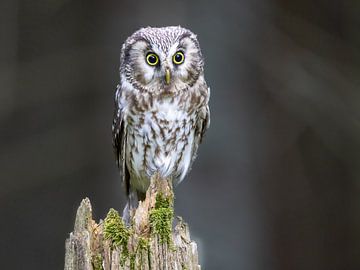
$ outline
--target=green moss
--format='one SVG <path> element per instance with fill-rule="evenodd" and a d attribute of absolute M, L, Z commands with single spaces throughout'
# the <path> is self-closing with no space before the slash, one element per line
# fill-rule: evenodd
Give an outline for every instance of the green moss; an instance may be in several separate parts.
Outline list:
<path fill-rule="evenodd" d="M 131 254 L 130 259 L 130 270 L 135 270 L 135 266 L 136 252 L 135 254 Z"/>
<path fill-rule="evenodd" d="M 121 246 L 127 249 L 127 245 L 130 235 L 130 231 L 126 227 L 118 212 L 115 210 L 111 208 L 108 213 L 107 216 L 104 221 L 104 235 L 105 239 L 107 239 L 111 241 L 112 247 L 119 247 Z"/>
<path fill-rule="evenodd" d="M 104 221 L 104 238 L 111 241 L 111 248 L 122 247 L 121 257 L 120 261 L 123 266 L 126 260 L 129 256 L 129 251 L 127 246 L 131 232 L 125 225 L 118 212 L 111 208 L 108 213 Z"/>
<path fill-rule="evenodd" d="M 174 213 L 172 203 L 172 198 L 165 197 L 161 194 L 157 194 L 156 198 L 155 209 L 150 210 L 150 223 L 151 229 L 153 234 L 157 234 L 160 238 L 160 242 L 170 244 L 171 240 L 172 228 L 172 224 Z"/>
<path fill-rule="evenodd" d="M 149 239 L 143 237 L 139 237 L 137 250 L 146 250 L 146 252 L 149 248 Z"/>
<path fill-rule="evenodd" d="M 157 193 L 155 205 L 155 209 L 166 208 L 170 208 L 171 206 L 171 198 L 168 198 L 164 196 L 160 193 L 158 195 Z"/>
<path fill-rule="evenodd" d="M 98 255 L 93 255 L 92 258 L 92 265 L 94 270 L 103 270 L 103 264 L 102 266 L 103 259 L 101 255 L 102 254 L 96 254 Z"/>

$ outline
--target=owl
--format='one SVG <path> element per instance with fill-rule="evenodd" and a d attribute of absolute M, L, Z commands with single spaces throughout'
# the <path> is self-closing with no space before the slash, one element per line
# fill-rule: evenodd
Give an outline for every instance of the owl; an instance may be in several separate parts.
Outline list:
<path fill-rule="evenodd" d="M 180 183 L 189 171 L 197 153 L 198 147 L 210 122 L 210 116 L 208 104 L 210 93 L 204 77 L 204 61 L 196 35 L 189 30 L 179 26 L 155 28 L 148 27 L 138 30 L 127 39 L 122 47 L 120 61 L 120 82 L 116 89 L 114 118 L 112 128 L 114 150 L 118 166 L 120 170 L 128 198 L 128 208 L 136 207 L 138 200 L 143 200 L 151 178 L 156 173 L 164 178 L 171 179 L 174 185 Z"/>

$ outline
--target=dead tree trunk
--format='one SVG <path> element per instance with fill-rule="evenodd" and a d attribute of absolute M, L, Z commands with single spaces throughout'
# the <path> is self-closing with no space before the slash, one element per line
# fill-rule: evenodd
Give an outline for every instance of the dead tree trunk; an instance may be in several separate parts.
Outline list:
<path fill-rule="evenodd" d="M 179 216 L 174 230 L 172 226 L 174 213 L 173 208 L 173 193 L 171 183 L 157 176 L 152 178 L 150 186 L 146 194 L 146 198 L 132 214 L 130 227 L 126 226 L 116 210 L 111 209 L 105 219 L 97 224 L 92 218 L 92 209 L 88 197 L 82 201 L 77 211 L 74 230 L 66 241 L 65 264 L 64 270 L 100 270 L 141 269 L 145 270 L 152 269 L 168 270 L 173 269 L 200 270 L 196 243 L 191 241 L 188 227 Z"/>

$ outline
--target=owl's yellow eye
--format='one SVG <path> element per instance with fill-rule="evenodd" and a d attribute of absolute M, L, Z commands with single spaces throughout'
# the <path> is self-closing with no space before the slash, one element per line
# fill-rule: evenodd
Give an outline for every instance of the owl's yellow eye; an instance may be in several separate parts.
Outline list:
<path fill-rule="evenodd" d="M 183 53 L 184 52 L 179 51 L 177 52 L 173 55 L 173 63 L 177 65 L 179 65 L 183 63 L 185 59 L 185 57 Z"/>
<path fill-rule="evenodd" d="M 146 59 L 147 63 L 151 66 L 154 66 L 158 64 L 159 63 L 159 59 L 157 55 L 154 53 L 149 53 L 146 55 Z"/>

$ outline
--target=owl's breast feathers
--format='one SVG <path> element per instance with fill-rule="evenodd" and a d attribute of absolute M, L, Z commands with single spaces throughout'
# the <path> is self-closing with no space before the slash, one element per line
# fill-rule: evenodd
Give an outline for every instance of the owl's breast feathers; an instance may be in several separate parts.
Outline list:
<path fill-rule="evenodd" d="M 171 96 L 162 95 L 154 96 L 148 93 L 142 93 L 131 91 L 119 91 L 117 100 L 122 122 L 119 126 L 119 121 L 114 120 L 114 124 L 118 123 L 118 136 L 114 136 L 117 142 L 113 144 L 117 152 L 120 167 L 123 171 L 123 175 L 127 173 L 131 180 L 131 186 L 140 191 L 145 191 L 149 183 L 150 177 L 157 172 L 164 177 L 172 177 L 175 184 L 179 183 L 185 176 L 189 170 L 196 155 L 197 149 L 203 135 L 209 124 L 209 111 L 207 103 L 209 98 L 208 87 L 202 87 L 201 91 L 190 91 L 184 92 Z M 125 181 L 129 182 L 129 178 Z"/>

